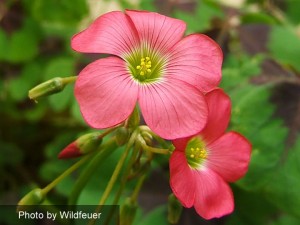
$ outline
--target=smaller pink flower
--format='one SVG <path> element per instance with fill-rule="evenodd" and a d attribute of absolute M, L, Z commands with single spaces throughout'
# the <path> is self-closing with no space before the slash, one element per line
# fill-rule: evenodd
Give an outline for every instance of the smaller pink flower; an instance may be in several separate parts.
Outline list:
<path fill-rule="evenodd" d="M 175 149 L 170 159 L 170 185 L 175 195 L 185 207 L 190 207 L 194 206 L 198 214 L 206 219 L 218 218 L 232 212 L 234 208 L 233 194 L 227 182 L 233 182 L 244 176 L 247 171 L 250 158 L 251 146 L 247 139 L 238 133 L 234 132 L 224 133 L 227 127 L 230 119 L 231 104 L 228 96 L 220 89 L 216 89 L 205 95 L 208 105 L 208 121 L 204 129 L 197 135 L 186 138 L 174 140 L 173 142 Z"/>

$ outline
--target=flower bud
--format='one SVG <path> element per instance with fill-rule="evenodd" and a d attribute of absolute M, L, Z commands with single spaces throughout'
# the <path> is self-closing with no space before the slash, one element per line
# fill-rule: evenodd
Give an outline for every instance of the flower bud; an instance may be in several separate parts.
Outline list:
<path fill-rule="evenodd" d="M 102 138 L 99 138 L 100 134 L 100 132 L 92 132 L 94 133 L 89 133 L 82 136 L 81 136 L 73 142 L 71 143 L 59 153 L 58 158 L 63 159 L 73 158 L 78 157 L 82 155 L 84 155 L 96 150 L 102 142 Z"/>
<path fill-rule="evenodd" d="M 19 202 L 17 207 L 17 211 L 21 211 L 26 209 L 26 206 L 31 205 L 37 205 L 41 204 L 44 200 L 45 199 L 45 195 L 40 188 L 35 188 L 37 189 L 34 189 L 25 195 Z"/>
<path fill-rule="evenodd" d="M 120 225 L 131 225 L 133 222 L 136 214 L 137 208 L 138 207 L 136 203 L 137 202 L 132 201 L 132 199 L 131 198 L 127 198 L 121 207 L 120 214 Z"/>
<path fill-rule="evenodd" d="M 40 84 L 33 88 L 29 91 L 29 98 L 35 100 L 36 100 L 41 97 L 51 95 L 55 93 L 57 93 L 63 90 L 65 87 L 67 83 L 65 82 L 64 82 L 63 78 L 59 77 L 56 77 Z"/>
<path fill-rule="evenodd" d="M 116 141 L 119 146 L 121 146 L 125 144 L 125 142 L 126 144 L 129 138 L 129 133 L 128 129 L 124 127 L 121 127 L 117 129 L 116 134 Z"/>
<path fill-rule="evenodd" d="M 175 194 L 170 194 L 168 198 L 168 220 L 170 224 L 177 224 L 180 218 L 182 211 L 182 206 L 180 202 L 178 200 L 174 195 Z"/>

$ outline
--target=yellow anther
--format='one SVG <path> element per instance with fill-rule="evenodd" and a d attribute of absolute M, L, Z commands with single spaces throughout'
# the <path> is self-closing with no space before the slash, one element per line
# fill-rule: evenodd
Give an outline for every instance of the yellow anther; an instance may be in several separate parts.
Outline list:
<path fill-rule="evenodd" d="M 144 57 L 146 58 L 141 58 L 140 63 L 140 65 L 137 65 L 136 68 L 138 71 L 136 72 L 138 72 L 140 76 L 148 76 L 147 74 L 152 72 L 151 68 L 151 64 L 150 57 L 148 56 Z"/>
<path fill-rule="evenodd" d="M 194 151 L 194 148 L 191 148 L 191 151 Z"/>
<path fill-rule="evenodd" d="M 190 157 L 193 158 L 195 157 L 194 154 L 191 154 Z"/>
<path fill-rule="evenodd" d="M 196 150 L 197 151 L 201 150 L 197 147 Z"/>

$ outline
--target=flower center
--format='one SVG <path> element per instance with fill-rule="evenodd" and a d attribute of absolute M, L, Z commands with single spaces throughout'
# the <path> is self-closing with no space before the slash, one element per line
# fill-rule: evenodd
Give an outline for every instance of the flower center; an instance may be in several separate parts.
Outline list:
<path fill-rule="evenodd" d="M 137 47 L 132 50 L 132 52 L 126 54 L 122 57 L 126 60 L 127 67 L 131 75 L 134 80 L 141 84 L 145 84 L 154 82 L 158 81 L 162 78 L 166 65 L 167 61 L 167 57 L 152 49 L 145 43 Z"/>
<path fill-rule="evenodd" d="M 148 76 L 151 75 L 151 62 L 150 57 L 146 56 L 148 57 L 142 58 L 141 59 L 140 63 L 137 67 L 136 65 L 136 69 L 138 70 L 139 75 L 141 78 L 148 75 Z"/>
<path fill-rule="evenodd" d="M 206 148 L 205 149 L 205 144 L 203 140 L 199 137 L 193 137 L 188 143 L 185 150 L 185 155 L 188 163 L 190 167 L 196 169 L 203 165 L 203 164 L 206 160 L 208 156 L 208 152 Z"/>

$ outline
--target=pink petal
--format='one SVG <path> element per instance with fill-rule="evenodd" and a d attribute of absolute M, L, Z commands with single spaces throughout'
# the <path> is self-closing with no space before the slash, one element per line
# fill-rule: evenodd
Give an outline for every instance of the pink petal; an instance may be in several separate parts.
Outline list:
<path fill-rule="evenodd" d="M 206 219 L 218 218 L 231 213 L 234 208 L 234 204 L 233 195 L 231 190 L 229 186 L 219 175 L 208 169 L 200 170 L 195 175 L 194 179 L 196 180 L 196 190 L 194 206 L 196 210 L 199 215 Z"/>
<path fill-rule="evenodd" d="M 154 49 L 164 52 L 168 51 L 171 47 L 181 39 L 185 31 L 186 27 L 185 23 L 183 21 L 165 16 L 157 13 L 144 11 L 140 11 L 126 10 L 126 14 L 131 18 L 138 32 L 138 34 L 142 43 L 144 42 L 150 45 L 149 48 Z"/>
<path fill-rule="evenodd" d="M 217 173 L 225 180 L 229 182 L 233 182 L 244 176 L 248 169 L 249 161 L 250 161 L 251 145 L 246 138 L 239 134 L 234 132 L 229 132 L 224 135 L 208 146 L 209 152 L 208 167 L 213 170 Z"/>
<path fill-rule="evenodd" d="M 76 51 L 88 53 L 104 53 L 117 55 L 122 57 L 124 54 L 129 52 L 140 43 L 135 29 L 132 24 L 131 20 L 124 13 L 117 11 L 113 12 L 107 13 L 99 17 L 85 30 L 73 36 L 71 43 L 72 48 Z"/>
<path fill-rule="evenodd" d="M 177 80 L 173 80 L 169 80 L 141 86 L 139 96 L 139 102 L 144 119 L 148 126 L 157 134 L 163 138 L 168 139 L 175 139 L 190 136 L 200 131 L 205 126 L 207 118 L 207 104 L 203 95 L 195 88 L 183 82 Z"/>
<path fill-rule="evenodd" d="M 205 95 L 207 102 L 209 110 L 208 119 L 207 123 L 203 131 L 201 131 L 200 135 L 204 138 L 206 143 L 209 143 L 215 140 L 225 133 L 226 130 L 228 126 L 229 120 L 230 122 L 231 108 L 231 102 L 229 96 L 227 96 L 223 90 L 219 89 L 215 89 Z"/>
<path fill-rule="evenodd" d="M 170 60 L 167 67 L 167 74 L 171 76 L 189 83 L 198 88 L 202 91 L 205 92 L 209 91 L 218 85 L 221 79 L 221 69 L 223 57 L 222 52 L 219 46 L 213 40 L 206 36 L 201 34 L 196 34 L 187 36 L 183 39 L 172 48 L 170 56 Z"/>
<path fill-rule="evenodd" d="M 116 57 L 108 57 L 108 58 L 97 60 L 90 64 L 81 71 L 77 79 L 75 86 L 75 96 L 79 104 L 82 115 L 88 124 L 92 127 L 101 129 L 114 126 L 124 121 L 132 112 L 137 101 L 138 87 L 131 78 L 126 69 L 124 61 Z"/>
<path fill-rule="evenodd" d="M 195 193 L 195 178 L 192 170 L 188 165 L 185 157 L 185 153 L 180 151 L 175 150 L 171 156 L 169 166 L 170 164 L 170 185 L 175 195 L 179 200 L 182 204 L 183 206 L 188 207 L 188 208 L 193 206 Z"/>
<path fill-rule="evenodd" d="M 185 149 L 189 140 L 191 139 L 191 137 L 187 137 L 185 138 L 181 138 L 173 140 L 172 139 L 172 144 L 173 144 L 176 150 L 181 151 L 185 151 Z"/>

